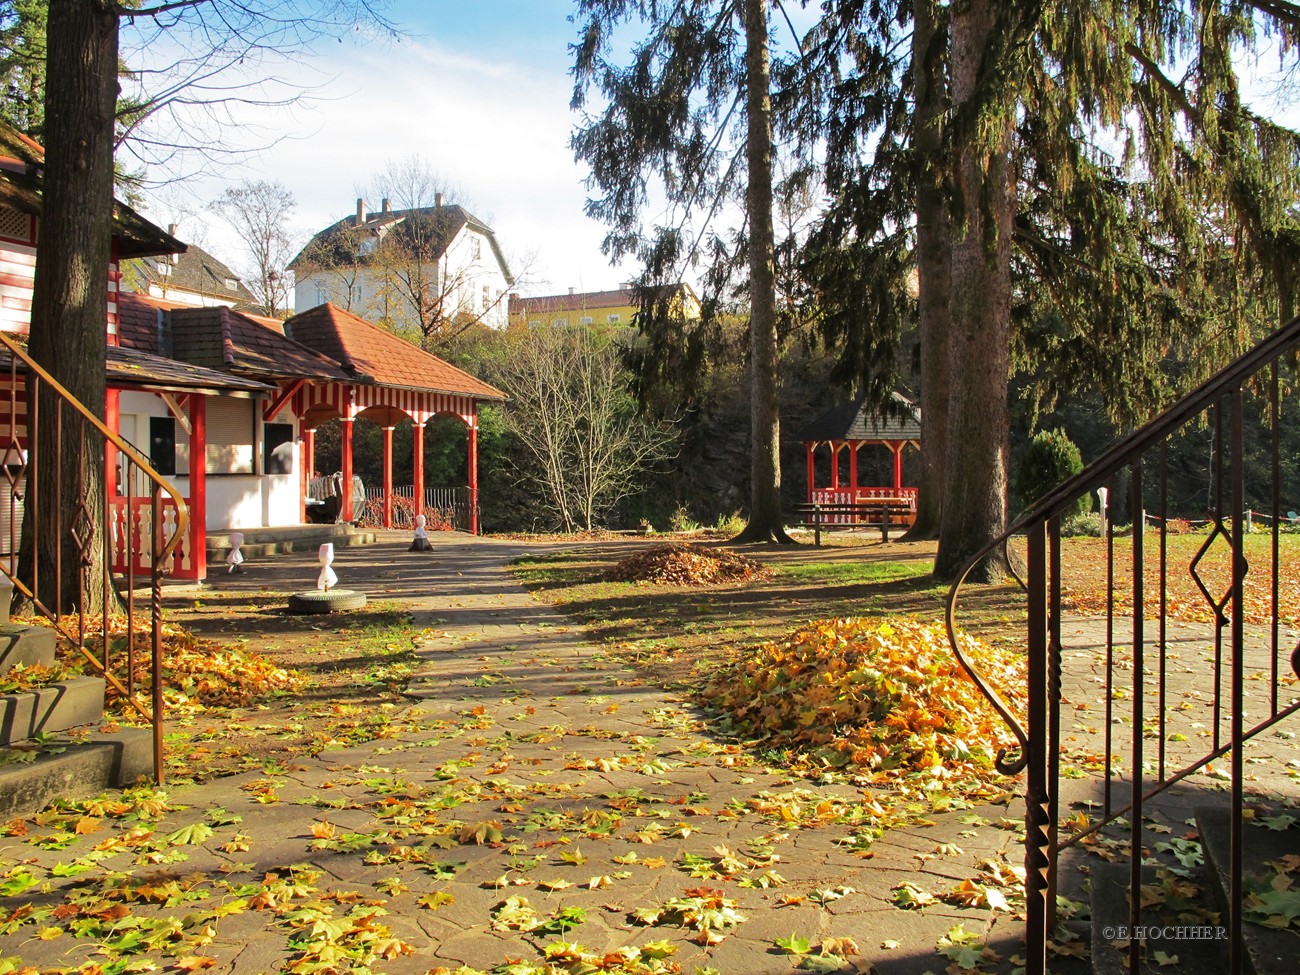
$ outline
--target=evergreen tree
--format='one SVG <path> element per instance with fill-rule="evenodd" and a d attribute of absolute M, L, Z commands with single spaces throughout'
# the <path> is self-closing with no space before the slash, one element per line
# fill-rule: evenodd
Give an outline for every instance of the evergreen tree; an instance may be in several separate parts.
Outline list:
<path fill-rule="evenodd" d="M 1067 390 L 1102 390 L 1115 420 L 1131 424 L 1294 307 L 1298 137 L 1243 104 L 1238 65 L 1272 38 L 1284 52 L 1293 50 L 1300 10 L 1295 4 L 1244 0 L 1137 0 L 942 4 L 844 1 L 831 5 L 784 81 L 788 121 L 809 140 L 825 139 L 830 207 L 806 261 L 815 294 L 897 295 L 902 253 L 914 254 L 919 273 L 923 417 L 947 408 L 946 434 L 929 428 L 922 448 L 944 466 L 941 479 L 926 478 L 923 489 L 942 484 L 937 574 L 950 576 L 1001 530 L 1005 521 L 1007 376 L 1014 368 L 1031 372 L 1026 393 L 1046 407 Z M 892 311 L 860 322 L 861 336 L 847 350 L 888 349 L 898 300 L 870 298 L 864 306 Z M 868 390 L 882 390 L 895 358 L 858 356 L 845 364 Z M 947 382 L 929 371 L 936 352 L 950 364 Z M 995 577 L 1001 568 L 993 561 L 980 574 Z M 858 162 L 874 143 L 874 159 Z"/>
<path fill-rule="evenodd" d="M 772 214 L 773 180 L 768 0 L 685 0 L 670 7 L 655 0 L 579 0 L 579 15 L 585 19 L 576 51 L 574 108 L 584 108 L 593 89 L 605 104 L 598 116 L 587 118 L 573 140 L 576 157 L 592 166 L 591 183 L 602 195 L 588 201 L 588 213 L 611 225 L 604 247 L 613 258 L 636 254 L 645 265 L 638 318 L 646 338 L 639 350 L 642 389 L 650 375 L 698 367 L 726 297 L 747 293 L 750 318 L 751 408 L 751 500 L 748 523 L 739 540 L 789 542 L 782 523 L 780 499 L 778 377 L 779 340 L 775 288 L 776 247 Z M 659 297 L 690 268 L 706 264 L 703 317 L 684 342 L 677 332 L 684 323 Z M 628 68 L 611 63 L 622 25 L 648 26 L 650 35 L 633 46 Z M 671 201 L 669 223 L 646 230 L 641 223 L 641 209 L 660 191 Z M 712 228 L 719 214 L 744 202 L 745 229 L 727 238 Z M 741 270 L 748 271 L 743 285 L 732 284 Z"/>

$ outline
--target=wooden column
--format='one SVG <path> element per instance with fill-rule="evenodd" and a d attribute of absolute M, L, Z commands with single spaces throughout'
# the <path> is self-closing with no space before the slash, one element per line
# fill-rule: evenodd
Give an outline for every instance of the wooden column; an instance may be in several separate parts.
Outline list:
<path fill-rule="evenodd" d="M 475 404 L 474 411 L 468 430 L 468 469 L 469 491 L 469 521 L 470 533 L 475 535 L 479 534 L 478 513 L 478 469 L 477 446 L 477 404 Z"/>
<path fill-rule="evenodd" d="M 310 483 L 315 474 L 315 428 L 306 428 L 302 430 L 300 467 L 301 471 L 301 480 L 300 521 L 306 524 L 306 499 L 308 495 Z"/>
<path fill-rule="evenodd" d="M 831 441 L 831 476 L 830 489 L 837 489 L 840 487 L 839 473 L 839 463 L 838 458 L 841 444 L 835 441 Z"/>
<path fill-rule="evenodd" d="M 806 449 L 807 494 L 807 503 L 813 503 L 815 484 L 815 443 L 808 443 Z"/>
<path fill-rule="evenodd" d="M 353 460 L 352 456 L 353 442 L 353 429 L 354 419 L 349 416 L 341 417 L 342 446 L 341 457 L 341 473 L 342 477 L 340 513 L 337 520 L 341 523 L 351 522 L 353 509 L 352 484 Z"/>
<path fill-rule="evenodd" d="M 854 499 L 856 502 L 856 492 L 859 486 L 858 463 L 858 450 L 861 443 L 857 441 L 849 441 L 847 445 L 850 452 L 850 487 L 855 492 Z"/>
<path fill-rule="evenodd" d="M 206 396 L 191 393 L 189 405 L 191 431 L 189 436 L 190 494 L 190 531 L 191 559 L 195 579 L 202 582 L 206 577 L 206 524 L 207 516 L 206 493 Z"/>
<path fill-rule="evenodd" d="M 122 487 L 119 481 L 118 456 L 117 448 L 110 442 L 106 442 L 105 461 L 105 471 L 109 497 L 114 498 L 122 495 Z M 109 388 L 106 393 L 105 423 L 112 432 L 120 435 L 120 390 Z"/>
<path fill-rule="evenodd" d="M 393 483 L 392 470 L 393 448 L 393 436 L 394 428 L 386 425 L 383 429 L 383 461 L 384 465 L 383 484 L 384 497 L 383 502 L 383 524 L 385 528 L 392 528 L 392 495 Z"/>
<path fill-rule="evenodd" d="M 414 424 L 413 437 L 413 517 L 424 513 L 424 440 L 426 423 L 418 422 Z"/>
<path fill-rule="evenodd" d="M 902 485 L 902 452 L 905 442 L 893 442 L 889 445 L 894 454 L 893 477 L 893 487 L 896 493 L 900 492 Z"/>

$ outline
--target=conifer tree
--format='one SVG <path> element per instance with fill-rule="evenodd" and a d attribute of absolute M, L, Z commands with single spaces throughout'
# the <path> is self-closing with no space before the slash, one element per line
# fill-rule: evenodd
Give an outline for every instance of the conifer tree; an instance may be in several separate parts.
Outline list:
<path fill-rule="evenodd" d="M 778 373 L 779 342 L 775 290 L 775 245 L 772 214 L 773 180 L 768 0 L 689 0 L 669 5 L 650 0 L 579 0 L 582 34 L 576 47 L 574 108 L 582 109 L 596 92 L 604 104 L 598 114 L 587 118 L 573 139 L 574 154 L 591 166 L 591 185 L 601 194 L 588 201 L 588 212 L 611 226 L 603 247 L 612 258 L 636 254 L 644 264 L 639 317 L 646 340 L 640 350 L 640 384 L 680 367 L 697 368 L 727 292 L 747 294 L 750 317 L 751 409 L 751 500 L 748 523 L 739 540 L 790 542 L 783 528 L 780 504 Z M 655 300 L 689 268 L 706 265 L 703 320 L 689 324 Z M 659 192 L 671 203 L 668 222 L 647 231 L 641 221 L 642 208 Z M 645 26 L 650 35 L 633 46 L 627 68 L 613 63 L 623 28 Z M 745 229 L 728 238 L 712 226 L 719 213 L 737 207 L 743 199 Z M 745 284 L 735 288 L 733 278 L 746 269 Z"/>

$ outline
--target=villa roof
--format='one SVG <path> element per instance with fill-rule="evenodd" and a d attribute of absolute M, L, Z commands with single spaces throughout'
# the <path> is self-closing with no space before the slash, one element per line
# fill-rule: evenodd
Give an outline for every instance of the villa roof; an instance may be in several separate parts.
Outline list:
<path fill-rule="evenodd" d="M 637 305 L 637 294 L 634 288 L 622 288 L 590 292 L 572 292 L 561 294 L 530 297 L 510 297 L 510 311 L 511 315 L 547 314 L 566 311 L 576 311 L 633 306 Z M 656 291 L 656 296 L 665 299 L 674 297 L 679 291 L 689 290 L 689 286 L 684 284 L 662 285 Z"/>
<path fill-rule="evenodd" d="M 895 391 L 892 395 L 892 409 L 876 412 L 869 411 L 863 398 L 835 406 L 797 432 L 794 439 L 804 442 L 847 441 L 878 442 L 921 440 L 920 409 L 910 400 Z"/>
<path fill-rule="evenodd" d="M 387 386 L 442 393 L 465 395 L 477 400 L 503 400 L 507 398 L 502 391 L 387 331 L 331 303 L 327 303 L 292 317 L 284 323 L 285 335 L 338 361 L 343 367 L 366 375 L 370 382 Z"/>
<path fill-rule="evenodd" d="M 213 297 L 235 304 L 255 304 L 256 300 L 237 274 L 217 258 L 202 248 L 191 244 L 186 252 L 174 258 L 165 258 L 166 271 L 162 270 L 157 260 L 135 259 L 124 262 L 123 271 L 134 276 L 138 286 L 155 286 L 163 290 L 172 289 Z"/>

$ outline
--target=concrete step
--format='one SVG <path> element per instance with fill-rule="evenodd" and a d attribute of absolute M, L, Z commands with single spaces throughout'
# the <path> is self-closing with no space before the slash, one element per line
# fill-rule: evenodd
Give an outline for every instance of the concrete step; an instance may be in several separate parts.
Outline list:
<path fill-rule="evenodd" d="M 1191 881 L 1196 891 L 1186 902 L 1176 897 L 1148 906 L 1142 913 L 1140 934 L 1144 947 L 1140 972 L 1217 975 L 1227 969 L 1228 946 L 1226 941 L 1215 936 L 1215 918 L 1204 916 L 1215 908 L 1207 877 Z M 1129 895 L 1130 870 L 1127 862 L 1108 862 L 1090 858 L 1089 869 L 1091 884 L 1091 958 L 1093 975 L 1128 975 L 1128 945 L 1116 945 L 1128 932 L 1130 924 Z M 1160 892 L 1162 885 L 1155 866 L 1143 865 L 1141 876 L 1142 885 Z"/>
<path fill-rule="evenodd" d="M 0 818 L 37 811 L 56 798 L 71 799 L 93 795 L 106 789 L 130 786 L 149 779 L 153 771 L 152 736 L 148 729 L 125 728 L 115 732 L 98 734 L 88 741 L 78 742 L 57 740 L 43 743 L 30 749 L 0 748 Z M 30 761 L 17 760 L 32 754 L 36 757 Z"/>
<path fill-rule="evenodd" d="M 0 626 L 0 674 L 7 673 L 15 668 L 36 666 L 49 667 L 54 663 L 57 638 L 53 628 L 42 626 L 26 626 L 10 622 L 2 622 Z M 0 601 L 6 608 L 0 615 L 7 619 L 7 604 L 5 594 L 0 590 Z"/>
<path fill-rule="evenodd" d="M 1287 815 L 1274 819 L 1265 814 L 1254 822 L 1247 820 L 1243 827 L 1244 891 L 1266 891 L 1268 879 L 1276 872 L 1267 867 L 1269 863 L 1300 855 L 1300 820 L 1286 825 Z M 1256 975 L 1290 975 L 1296 971 L 1300 953 L 1300 939 L 1293 929 L 1281 930 L 1254 923 L 1247 919 L 1243 925 L 1246 969 Z M 1196 810 L 1195 815 L 1208 870 L 1213 879 L 1216 895 L 1226 919 L 1230 893 L 1230 811 L 1226 808 L 1203 807 Z M 1259 823 L 1264 818 L 1270 818 L 1272 826 L 1286 827 L 1276 829 Z"/>
<path fill-rule="evenodd" d="M 102 719 L 105 691 L 105 680 L 94 677 L 82 677 L 63 681 L 30 691 L 0 695 L 0 747 L 25 741 L 40 735 L 51 734 L 72 728 L 96 724 Z"/>
<path fill-rule="evenodd" d="M 13 586 L 6 575 L 0 573 L 0 624 L 7 624 L 10 620 L 10 611 L 12 604 L 13 590 Z M 1 668 L 0 672 L 4 672 Z"/>
<path fill-rule="evenodd" d="M 241 530 L 244 540 L 240 550 L 246 559 L 296 552 L 315 552 L 321 544 L 331 543 L 338 547 L 373 544 L 378 540 L 376 532 L 345 525 L 329 524 L 325 525 L 303 525 Z M 231 549 L 230 537 L 237 529 L 208 532 L 207 537 L 207 552 L 210 571 L 218 571 Z"/>

